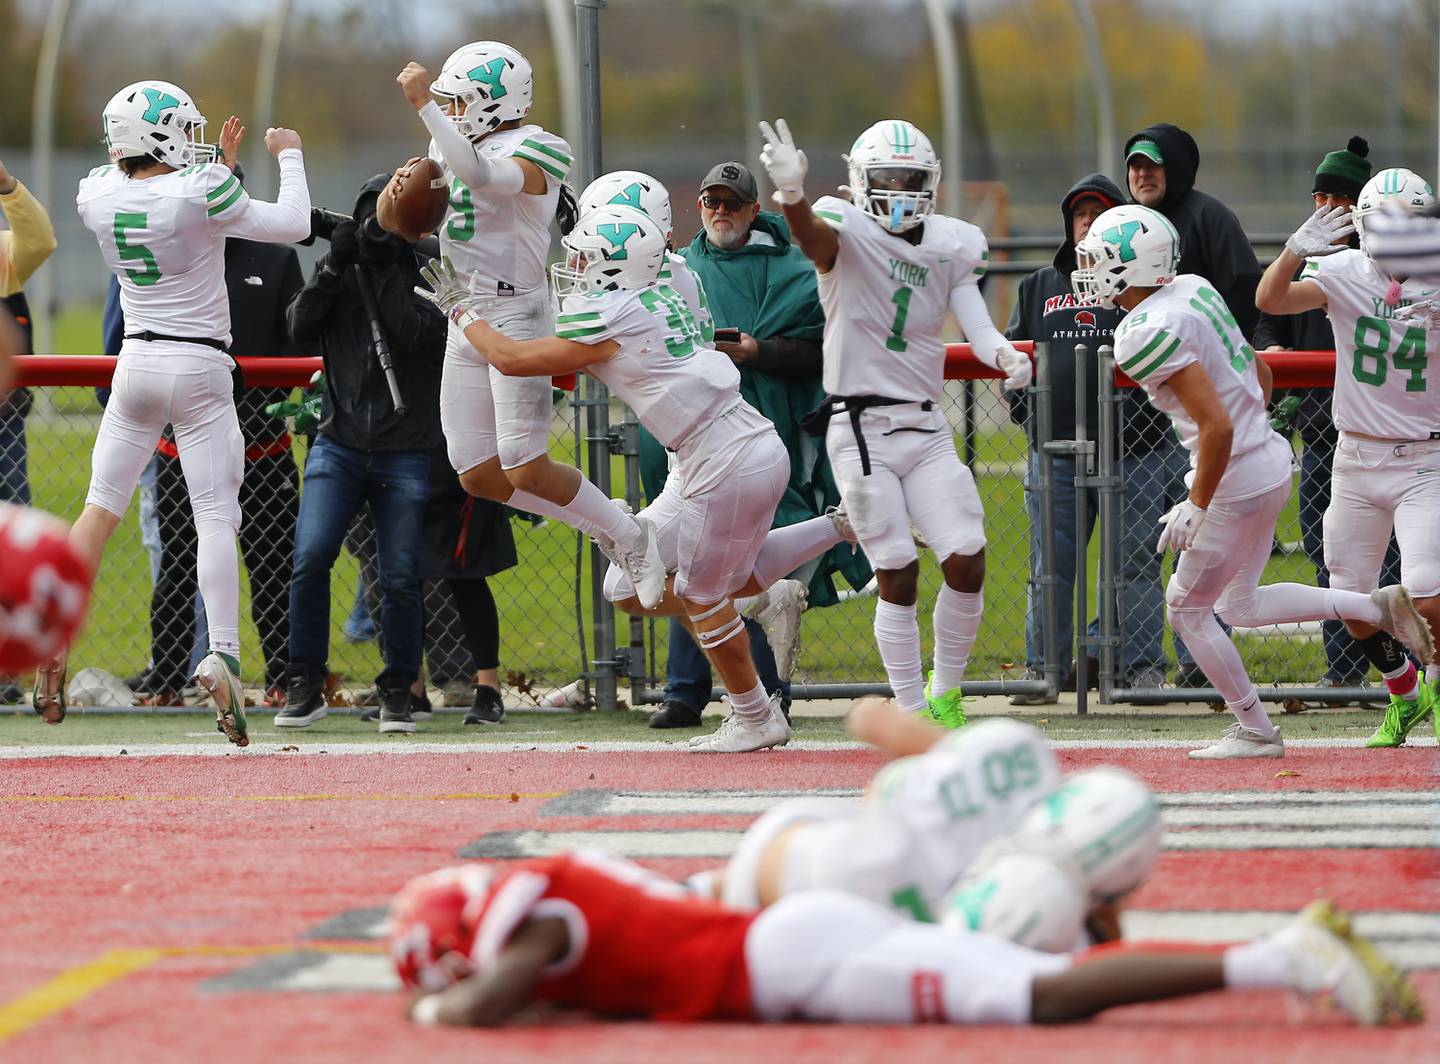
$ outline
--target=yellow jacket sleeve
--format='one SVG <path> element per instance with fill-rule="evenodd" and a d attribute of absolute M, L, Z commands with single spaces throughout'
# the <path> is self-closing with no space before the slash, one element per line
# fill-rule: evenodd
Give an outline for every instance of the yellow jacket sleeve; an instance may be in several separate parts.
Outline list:
<path fill-rule="evenodd" d="M 0 205 L 10 225 L 10 232 L 0 234 L 0 252 L 0 298 L 8 297 L 21 290 L 30 277 L 57 248 L 57 239 L 46 210 L 18 180 L 15 189 L 0 196 Z"/>

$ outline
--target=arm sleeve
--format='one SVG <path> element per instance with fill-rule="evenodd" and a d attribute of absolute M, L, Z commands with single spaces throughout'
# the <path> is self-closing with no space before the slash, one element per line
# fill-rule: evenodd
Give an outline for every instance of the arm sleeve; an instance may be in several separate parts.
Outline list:
<path fill-rule="evenodd" d="M 221 164 L 211 164 L 205 168 L 205 180 L 207 213 L 213 230 L 223 235 L 274 243 L 294 243 L 309 236 L 311 203 L 307 185 L 302 152 L 298 149 L 286 149 L 279 154 L 280 187 L 276 203 L 252 200 L 233 174 Z"/>
<path fill-rule="evenodd" d="M 461 182 L 472 190 L 485 189 L 489 194 L 516 195 L 522 193 L 525 178 L 524 171 L 511 159 L 490 160 L 481 155 L 472 144 L 443 113 L 433 99 L 417 112 L 431 135 L 444 163 Z"/>
<path fill-rule="evenodd" d="M 17 181 L 16 188 L 7 194 L 0 194 L 0 205 L 11 228 L 8 262 L 0 262 L 0 297 L 11 295 L 20 290 L 29 278 L 57 248 L 56 236 L 47 212 L 22 183 Z"/>
<path fill-rule="evenodd" d="M 822 344 L 819 340 L 784 337 L 772 337 L 757 341 L 758 350 L 756 358 L 749 367 L 781 378 L 817 378 L 822 372 Z"/>
<path fill-rule="evenodd" d="M 993 323 L 976 281 L 968 281 L 954 288 L 951 294 L 950 303 L 965 336 L 979 361 L 993 368 L 998 366 L 998 353 L 1010 345 Z"/>

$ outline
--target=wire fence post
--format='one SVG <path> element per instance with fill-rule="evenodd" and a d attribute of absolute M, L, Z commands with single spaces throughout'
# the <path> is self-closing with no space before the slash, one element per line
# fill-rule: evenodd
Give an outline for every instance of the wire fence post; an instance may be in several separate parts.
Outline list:
<path fill-rule="evenodd" d="M 1120 547 L 1119 504 L 1123 483 L 1122 466 L 1117 457 L 1117 395 L 1114 381 L 1115 367 L 1113 346 L 1105 345 L 1099 349 L 1098 414 L 1098 470 L 1097 485 L 1100 540 L 1098 593 L 1099 631 L 1099 702 L 1109 704 L 1112 700 L 1112 692 L 1117 685 L 1118 607 L 1118 560 Z"/>
<path fill-rule="evenodd" d="M 1052 386 L 1050 382 L 1050 349 L 1048 343 L 1037 343 L 1034 352 L 1035 378 L 1030 391 L 1034 414 L 1035 439 L 1034 446 L 1037 457 L 1037 481 L 1033 488 L 1037 495 L 1040 518 L 1040 571 L 1032 575 L 1041 604 L 1042 628 L 1042 663 L 1050 698 L 1058 693 L 1062 680 L 1064 667 L 1060 659 L 1055 546 L 1055 483 L 1053 455 L 1048 449 L 1052 434 Z"/>

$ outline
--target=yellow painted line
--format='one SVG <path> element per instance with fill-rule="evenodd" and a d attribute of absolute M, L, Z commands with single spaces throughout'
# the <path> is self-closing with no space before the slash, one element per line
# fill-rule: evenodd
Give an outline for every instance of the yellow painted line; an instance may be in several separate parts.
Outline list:
<path fill-rule="evenodd" d="M 512 802 L 524 799 L 552 799 L 562 797 L 566 792 L 513 793 L 488 793 L 414 794 L 352 794 L 248 795 L 227 796 L 205 795 L 165 795 L 147 796 L 125 795 L 0 795 L 0 803 L 41 803 L 168 802 L 229 803 L 234 802 L 385 801 L 443 801 L 452 800 L 503 801 Z"/>
<path fill-rule="evenodd" d="M 293 952 L 384 953 L 386 947 L 377 943 L 357 942 L 353 943 L 320 941 L 257 946 L 186 946 L 159 948 L 110 950 L 91 962 L 63 972 L 47 983 L 0 1006 L 0 1043 L 41 1023 L 55 1014 L 73 1006 L 110 984 L 144 969 L 165 958 L 196 956 L 252 956 Z"/>

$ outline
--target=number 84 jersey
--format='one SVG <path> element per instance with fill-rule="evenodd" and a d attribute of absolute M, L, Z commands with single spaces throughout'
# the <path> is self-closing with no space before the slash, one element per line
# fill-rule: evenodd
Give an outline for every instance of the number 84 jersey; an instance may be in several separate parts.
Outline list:
<path fill-rule="evenodd" d="M 1362 251 L 1351 249 L 1309 263 L 1300 279 L 1312 281 L 1324 291 L 1334 334 L 1336 361 L 1333 419 L 1338 429 L 1387 439 L 1426 440 L 1440 433 L 1440 330 L 1409 324 L 1395 317 L 1405 306 L 1428 301 L 1440 301 L 1440 288 L 1415 281 L 1404 281 L 1397 304 L 1387 305 L 1386 298 L 1391 282 Z"/>

